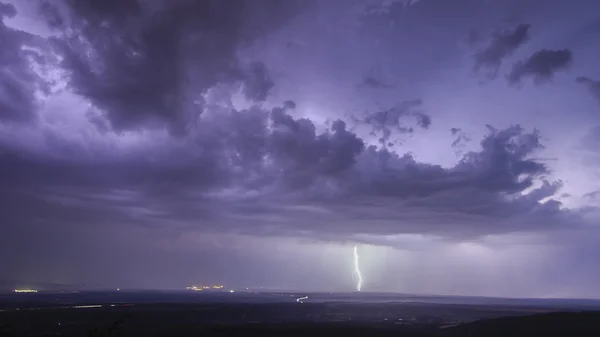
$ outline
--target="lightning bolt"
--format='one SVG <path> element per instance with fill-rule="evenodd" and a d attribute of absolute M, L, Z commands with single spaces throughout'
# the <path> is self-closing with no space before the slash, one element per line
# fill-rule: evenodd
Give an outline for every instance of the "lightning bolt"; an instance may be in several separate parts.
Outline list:
<path fill-rule="evenodd" d="M 362 283 L 363 281 L 361 273 L 359 266 L 359 262 L 358 247 L 356 244 L 354 247 L 354 268 L 355 268 L 354 272 L 356 275 L 357 279 L 356 290 L 360 292 L 362 287 Z"/>

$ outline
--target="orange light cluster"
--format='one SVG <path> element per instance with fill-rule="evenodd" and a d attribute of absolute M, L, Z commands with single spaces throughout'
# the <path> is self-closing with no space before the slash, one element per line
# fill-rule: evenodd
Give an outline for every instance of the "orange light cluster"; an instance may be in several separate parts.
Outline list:
<path fill-rule="evenodd" d="M 187 290 L 197 291 L 208 290 L 217 290 L 222 289 L 225 287 L 222 285 L 202 286 L 194 286 L 196 285 L 192 286 L 186 287 Z"/>

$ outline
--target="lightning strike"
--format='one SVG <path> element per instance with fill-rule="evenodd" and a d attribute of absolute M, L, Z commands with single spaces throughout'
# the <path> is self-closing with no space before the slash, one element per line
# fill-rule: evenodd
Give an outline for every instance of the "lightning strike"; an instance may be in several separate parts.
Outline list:
<path fill-rule="evenodd" d="M 356 274 L 357 280 L 356 288 L 358 292 L 360 292 L 362 287 L 362 283 L 363 281 L 361 273 L 359 266 L 359 262 L 358 247 L 356 244 L 354 247 L 354 269 L 355 267 L 354 273 Z"/>

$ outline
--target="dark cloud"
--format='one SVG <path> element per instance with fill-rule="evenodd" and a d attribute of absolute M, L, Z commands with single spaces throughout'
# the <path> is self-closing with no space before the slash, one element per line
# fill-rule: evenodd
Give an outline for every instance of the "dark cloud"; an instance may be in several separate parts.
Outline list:
<path fill-rule="evenodd" d="M 459 156 L 463 154 L 462 150 L 463 151 L 467 143 L 471 141 L 471 137 L 464 131 L 460 128 L 454 127 L 450 129 L 451 134 L 455 137 L 451 145 L 451 147 L 455 149 L 455 154 Z"/>
<path fill-rule="evenodd" d="M 286 101 L 284 101 L 283 106 L 284 108 L 292 110 L 296 108 L 296 103 L 294 101 L 288 100 Z"/>
<path fill-rule="evenodd" d="M 421 99 L 417 99 L 403 102 L 389 109 L 374 112 L 369 114 L 364 119 L 357 121 L 372 126 L 372 134 L 379 137 L 378 141 L 385 146 L 391 146 L 396 142 L 393 138 L 395 133 L 406 134 L 412 134 L 414 131 L 414 127 L 405 123 L 407 118 L 414 118 L 416 122 L 416 126 L 426 129 L 431 125 L 431 117 L 422 111 L 416 110 L 423 105 Z"/>
<path fill-rule="evenodd" d="M 257 102 L 264 101 L 267 99 L 269 92 L 274 86 L 275 84 L 265 64 L 261 62 L 252 62 L 249 66 L 244 84 L 243 91 L 247 99 Z"/>
<path fill-rule="evenodd" d="M 600 101 L 600 81 L 598 81 L 591 79 L 587 77 L 579 77 L 575 80 L 579 83 L 583 84 L 596 99 Z"/>
<path fill-rule="evenodd" d="M 432 121 L 430 116 L 423 113 L 416 113 L 417 124 L 422 128 L 427 129 L 431 126 Z"/>
<path fill-rule="evenodd" d="M 551 80 L 556 72 L 567 69 L 572 63 L 573 57 L 571 51 L 567 49 L 559 50 L 550 50 L 544 49 L 534 53 L 533 55 L 524 61 L 520 61 L 514 64 L 512 69 L 507 78 L 510 84 L 514 84 L 518 83 L 525 77 L 532 77 L 535 84 L 540 84 Z"/>
<path fill-rule="evenodd" d="M 592 192 L 586 193 L 584 196 L 584 198 L 589 198 L 587 199 L 594 201 L 592 200 L 597 200 L 600 195 L 600 191 L 594 191 Z"/>
<path fill-rule="evenodd" d="M 520 47 L 529 40 L 529 31 L 531 26 L 528 24 L 521 24 L 512 29 L 500 31 L 494 33 L 488 46 L 474 55 L 475 65 L 475 70 L 478 71 L 483 68 L 491 69 L 490 76 L 491 78 L 495 78 L 497 75 L 502 62 L 506 57 L 510 56 Z"/>
<path fill-rule="evenodd" d="M 12 18 L 18 13 L 13 5 L 8 3 L 0 2 L 0 16 L 4 18 Z"/>
<path fill-rule="evenodd" d="M 336 176 L 348 170 L 355 164 L 356 156 L 364 150 L 364 142 L 354 134 L 347 130 L 345 122 L 338 120 L 333 122 L 329 132 L 318 134 L 314 125 L 309 119 L 301 119 L 295 120 L 282 109 L 275 108 L 272 113 L 271 118 L 274 130 L 269 139 L 270 158 L 278 164 L 278 170 L 286 182 L 290 182 L 295 186 L 308 186 L 313 183 L 315 178 Z"/>
<path fill-rule="evenodd" d="M 16 16 L 15 6 L 5 3 L 0 3 L 0 41 L 2 41 L 2 47 L 0 51 L 0 121 L 12 121 L 23 122 L 32 120 L 36 115 L 38 107 L 38 94 L 43 94 L 49 90 L 48 84 L 33 69 L 33 65 L 42 65 L 47 61 L 40 49 L 44 47 L 40 40 L 33 35 L 8 27 L 3 20 Z"/>
<path fill-rule="evenodd" d="M 344 228 L 331 225 L 327 228 L 341 235 L 353 232 L 366 232 L 362 222 L 369 221 L 369 234 L 427 233 L 448 236 L 466 237 L 494 233 L 541 229 L 541 223 L 547 229 L 562 225 L 572 216 L 567 212 L 560 211 L 560 202 L 551 200 L 543 204 L 544 199 L 551 197 L 563 186 L 560 182 L 545 182 L 535 189 L 533 184 L 549 172 L 546 165 L 527 158 L 541 148 L 538 132 L 527 133 L 521 128 L 516 126 L 503 130 L 490 129 L 490 133 L 481 143 L 482 151 L 467 153 L 458 165 L 447 169 L 434 165 L 418 163 L 410 153 L 402 155 L 373 147 L 367 147 L 357 158 L 357 163 L 352 169 L 328 182 L 325 186 L 334 186 L 335 197 L 323 197 L 323 190 L 319 188 L 320 209 L 304 215 L 302 223 L 310 219 L 316 226 L 323 221 L 327 223 L 343 222 Z M 287 218 L 288 209 L 277 204 L 267 203 L 263 214 L 281 214 L 281 219 Z M 321 233 L 324 232 L 292 220 L 281 221 L 289 226 L 286 230 L 294 231 L 301 227 Z M 521 194 L 530 188 L 534 189 L 529 194 Z M 261 216 L 254 215 L 258 219 L 264 220 Z M 306 201 L 296 200 L 305 205 Z"/>
<path fill-rule="evenodd" d="M 64 58 L 63 66 L 69 73 L 69 84 L 72 90 L 86 98 L 105 114 L 114 128 L 118 130 L 134 129 L 142 126 L 167 124 L 172 132 L 182 134 L 193 126 L 203 109 L 202 94 L 217 83 L 225 81 L 244 81 L 244 95 L 253 100 L 264 100 L 273 83 L 263 63 L 251 63 L 246 70 L 237 56 L 239 49 L 271 31 L 308 6 L 311 2 L 265 0 L 253 1 L 221 1 L 215 0 L 164 2 L 86 0 L 82 1 L 66 0 L 60 3 L 46 2 L 44 10 L 48 20 L 61 35 L 52 41 Z"/>
<path fill-rule="evenodd" d="M 380 89 L 387 89 L 394 88 L 394 86 L 389 84 L 387 84 L 376 78 L 372 76 L 368 75 L 363 78 L 363 80 L 358 86 L 363 88 Z"/>
<path fill-rule="evenodd" d="M 438 166 L 418 163 L 411 155 L 405 155 L 399 156 L 393 153 L 369 148 L 366 154 L 372 161 L 380 163 L 380 169 L 397 167 L 401 167 L 411 174 L 402 179 L 402 175 L 382 175 L 385 179 L 378 184 L 371 182 L 370 186 L 376 189 L 380 188 L 380 193 L 398 195 L 426 195 L 461 186 L 465 188 L 472 187 L 477 189 L 514 194 L 531 187 L 535 179 L 547 172 L 547 167 L 527 157 L 541 148 L 540 140 L 538 132 L 526 133 L 520 126 L 514 126 L 504 130 L 497 130 L 490 127 L 490 134 L 481 142 L 482 152 L 470 152 L 465 155 L 456 167 L 447 170 Z M 424 184 L 415 190 L 405 187 L 419 185 L 419 181 Z"/>
<path fill-rule="evenodd" d="M 256 2 L 189 1 L 154 3 L 132 1 L 69 1 L 45 8 L 46 17 L 60 35 L 52 40 L 64 59 L 63 65 L 69 72 L 69 87 L 93 104 L 85 116 L 107 139 L 125 136 L 144 140 L 148 145 L 115 151 L 116 144 L 96 149 L 94 143 L 66 137 L 59 132 L 39 131 L 46 150 L 29 149 L 26 138 L 3 140 L 0 173 L 8 181 L 2 194 L 13 220 L 29 218 L 28 209 L 38 209 L 35 221 L 46 219 L 80 221 L 94 213 L 101 223 L 119 219 L 147 225 L 168 224 L 222 230 L 269 232 L 262 224 L 266 217 L 294 219 L 276 226 L 284 233 L 311 229 L 331 219 L 330 232 L 346 235 L 370 230 L 374 233 L 428 232 L 446 235 L 466 231 L 478 233 L 536 228 L 535 220 L 565 217 L 557 202 L 539 203 L 557 192 L 561 184 L 544 181 L 549 171 L 543 163 L 530 157 L 542 148 L 539 135 L 516 126 L 501 130 L 490 128 L 479 150 L 462 154 L 459 163 L 449 168 L 417 161 L 417 156 L 403 151 L 400 146 L 392 148 L 394 137 L 413 133 L 416 128 L 428 129 L 432 122 L 421 100 L 407 101 L 359 119 L 377 135 L 380 147 L 369 145 L 369 140 L 352 131 L 344 121 L 337 120 L 323 131 L 311 119 L 292 116 L 297 103 L 289 101 L 271 110 L 257 106 L 244 110 L 214 105 L 203 94 L 218 83 L 233 83 L 250 101 L 264 101 L 275 83 L 263 62 L 244 63 L 236 57 L 239 49 L 279 26 L 299 10 L 296 3 L 264 0 Z M 529 25 L 520 25 L 512 30 L 495 33 L 489 46 L 475 56 L 478 67 L 495 67 L 528 39 Z M 179 134 L 180 139 L 152 139 L 143 128 L 154 123 Z M 454 149 L 470 139 L 460 128 L 453 128 Z M 544 74 L 543 69 L 524 63 L 523 67 Z M 315 224 L 302 223 L 304 214 L 315 219 Z M 488 220 L 489 227 L 466 228 Z M 365 223 L 355 219 L 367 219 L 373 228 L 363 229 Z M 381 84 L 373 78 L 371 85 Z"/>
<path fill-rule="evenodd" d="M 257 107 L 241 110 L 212 107 L 200 117 L 197 132 L 185 136 L 186 142 L 150 142 L 147 148 L 125 151 L 91 149 L 64 141 L 59 134 L 48 138 L 49 151 L 42 154 L 4 141 L 0 162 L 0 175 L 8 181 L 0 195 L 7 212 L 3 212 L 3 221 L 52 224 L 86 222 L 91 226 L 122 222 L 177 231 L 231 232 L 258 235 L 306 236 L 332 240 L 345 240 L 358 232 L 370 234 L 424 233 L 455 237 L 470 237 L 494 233 L 547 229 L 563 224 L 573 215 L 561 210 L 558 201 L 539 202 L 556 194 L 562 184 L 542 181 L 549 168 L 530 157 L 542 147 L 538 131 L 528 132 L 517 125 L 500 131 L 489 127 L 489 134 L 481 141 L 481 150 L 466 153 L 457 165 L 448 168 L 419 162 L 412 155 L 392 151 L 385 147 L 369 146 L 340 120 L 333 122 L 330 128 L 321 133 L 310 119 L 292 117 L 289 113 L 290 103 L 270 110 Z"/>

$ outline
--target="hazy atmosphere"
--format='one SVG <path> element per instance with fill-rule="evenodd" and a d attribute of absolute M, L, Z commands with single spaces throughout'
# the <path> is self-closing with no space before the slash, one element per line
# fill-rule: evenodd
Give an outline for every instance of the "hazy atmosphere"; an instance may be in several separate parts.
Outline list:
<path fill-rule="evenodd" d="M 0 2 L 0 280 L 22 284 L 52 283 L 95 287 L 177 289 L 199 283 L 314 291 L 355 291 L 354 246 L 360 258 L 362 291 L 520 297 L 600 297 L 600 245 L 600 4 L 598 0 L 198 0 L 13 0 Z"/>

